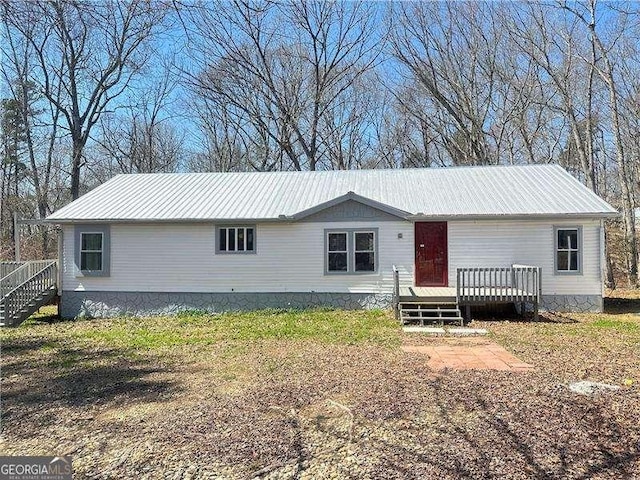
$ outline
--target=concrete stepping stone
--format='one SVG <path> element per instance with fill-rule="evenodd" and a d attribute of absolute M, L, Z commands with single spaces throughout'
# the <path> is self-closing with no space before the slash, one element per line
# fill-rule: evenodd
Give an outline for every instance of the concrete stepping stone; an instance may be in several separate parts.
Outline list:
<path fill-rule="evenodd" d="M 432 335 L 445 335 L 446 333 L 445 328 L 434 327 L 410 326 L 403 327 L 403 331 L 407 333 L 420 333 Z"/>
<path fill-rule="evenodd" d="M 470 336 L 481 335 L 487 335 L 488 333 L 487 329 L 479 328 L 460 327 L 458 328 L 448 328 L 448 333 L 452 335 Z"/>

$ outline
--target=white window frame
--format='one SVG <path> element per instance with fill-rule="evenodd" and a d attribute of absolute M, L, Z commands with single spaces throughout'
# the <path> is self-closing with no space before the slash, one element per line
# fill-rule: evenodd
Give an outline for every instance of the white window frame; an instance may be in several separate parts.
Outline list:
<path fill-rule="evenodd" d="M 216 227 L 215 236 L 216 254 L 255 254 L 257 250 L 257 236 L 256 232 L 257 230 L 255 225 L 220 225 Z M 253 230 L 253 250 L 247 250 L 248 243 L 248 230 Z M 244 231 L 243 240 L 243 250 L 239 250 L 238 237 L 239 239 L 238 231 Z M 225 236 L 226 242 L 225 249 L 222 249 L 220 243 L 220 236 L 223 229 L 225 232 Z M 229 250 L 229 241 L 232 229 L 234 232 L 234 250 Z"/>
<path fill-rule="evenodd" d="M 349 274 L 349 232 L 340 230 L 330 231 L 329 230 L 325 232 L 325 239 L 326 243 L 325 252 L 325 274 Z M 334 254 L 345 254 L 346 258 L 346 270 L 329 270 L 329 255 L 333 253 Z M 345 250 L 330 250 L 330 242 L 329 237 L 332 235 L 345 235 Z"/>
<path fill-rule="evenodd" d="M 110 277 L 111 249 L 111 230 L 109 224 L 75 224 L 73 232 L 73 245 L 74 275 L 77 277 Z M 82 259 L 82 252 L 91 253 L 101 253 L 101 270 L 85 270 L 81 269 Z M 82 247 L 83 234 L 101 234 L 101 250 L 83 250 Z"/>
<path fill-rule="evenodd" d="M 376 271 L 377 259 L 376 244 L 377 239 L 376 232 L 372 230 L 357 230 L 352 233 L 353 237 L 353 266 L 354 272 L 359 273 L 372 273 Z M 374 260 L 373 270 L 357 270 L 356 255 L 359 253 L 368 253 L 373 254 Z M 357 234 L 373 234 L 373 250 L 357 250 L 357 246 L 356 237 Z"/>
<path fill-rule="evenodd" d="M 554 273 L 560 275 L 581 275 L 583 266 L 583 234 L 581 226 L 554 226 Z M 575 231 L 577 238 L 577 244 L 576 248 L 572 248 L 570 245 L 566 248 L 559 248 L 559 233 L 562 231 Z M 559 252 L 568 252 L 568 262 L 567 266 L 570 268 L 571 264 L 571 252 L 576 252 L 577 256 L 577 269 L 573 270 L 574 269 L 559 269 L 558 258 Z"/>
<path fill-rule="evenodd" d="M 104 269 L 104 254 L 105 256 L 104 247 L 104 233 L 97 231 L 81 231 L 80 234 L 80 264 L 79 266 L 81 271 L 92 272 L 102 272 Z M 85 269 L 82 268 L 82 262 L 83 254 L 87 253 L 100 253 L 100 268 L 95 270 Z M 83 242 L 83 237 L 86 235 L 100 235 L 100 242 L 101 248 L 98 250 L 86 250 L 82 248 Z"/>
<path fill-rule="evenodd" d="M 353 228 L 339 229 L 324 229 L 324 275 L 373 275 L 378 274 L 379 264 L 379 245 L 378 241 L 379 235 L 379 228 Z M 374 270 L 355 270 L 355 233 L 372 233 L 374 241 L 374 250 L 358 251 L 358 253 L 373 253 L 374 257 Z M 329 270 L 329 234 L 346 234 L 347 244 L 347 270 Z M 345 253 L 342 251 L 331 251 L 331 253 Z"/>

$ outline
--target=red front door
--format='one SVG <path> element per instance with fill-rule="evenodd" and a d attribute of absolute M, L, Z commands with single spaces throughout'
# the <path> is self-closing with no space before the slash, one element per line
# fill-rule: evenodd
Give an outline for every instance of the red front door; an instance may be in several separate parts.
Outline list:
<path fill-rule="evenodd" d="M 448 261 L 447 238 L 447 222 L 415 222 L 415 280 L 416 286 L 448 286 Z"/>

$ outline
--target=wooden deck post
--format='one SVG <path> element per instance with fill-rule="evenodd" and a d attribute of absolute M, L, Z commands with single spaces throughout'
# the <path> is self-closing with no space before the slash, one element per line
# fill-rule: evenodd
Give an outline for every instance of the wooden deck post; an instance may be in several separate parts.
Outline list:
<path fill-rule="evenodd" d="M 395 318 L 397 321 L 401 321 L 399 296 L 400 296 L 399 276 L 399 272 L 396 266 L 393 264 L 392 268 L 394 284 L 393 291 L 393 299 L 392 299 Z"/>

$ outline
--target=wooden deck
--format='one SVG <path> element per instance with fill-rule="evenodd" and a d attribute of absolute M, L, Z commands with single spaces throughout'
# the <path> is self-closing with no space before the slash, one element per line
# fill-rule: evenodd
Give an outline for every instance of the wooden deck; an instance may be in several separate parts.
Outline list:
<path fill-rule="evenodd" d="M 456 289 L 453 287 L 426 287 L 410 286 L 412 287 L 400 286 L 400 302 L 407 302 L 426 301 L 430 302 L 456 303 Z"/>
<path fill-rule="evenodd" d="M 534 319 L 538 319 L 538 309 L 542 292 L 541 285 L 541 267 L 514 264 L 510 267 L 461 267 L 456 269 L 456 287 L 434 287 L 400 286 L 398 269 L 393 265 L 394 281 L 393 299 L 397 318 L 404 321 L 411 318 L 405 314 L 419 315 L 419 321 L 432 320 L 430 316 L 425 317 L 422 313 L 438 313 L 437 319 L 441 320 L 443 311 L 456 314 L 457 319 L 459 307 L 466 306 L 466 318 L 470 318 L 470 306 L 491 303 L 512 303 L 521 305 L 524 313 L 526 303 L 533 305 Z"/>
<path fill-rule="evenodd" d="M 417 301 L 444 302 L 450 301 L 455 304 L 458 293 L 462 303 L 473 303 L 509 302 L 513 302 L 519 299 L 528 299 L 530 293 L 525 290 L 511 287 L 467 287 L 459 291 L 454 287 L 400 287 L 400 301 L 406 302 Z"/>

